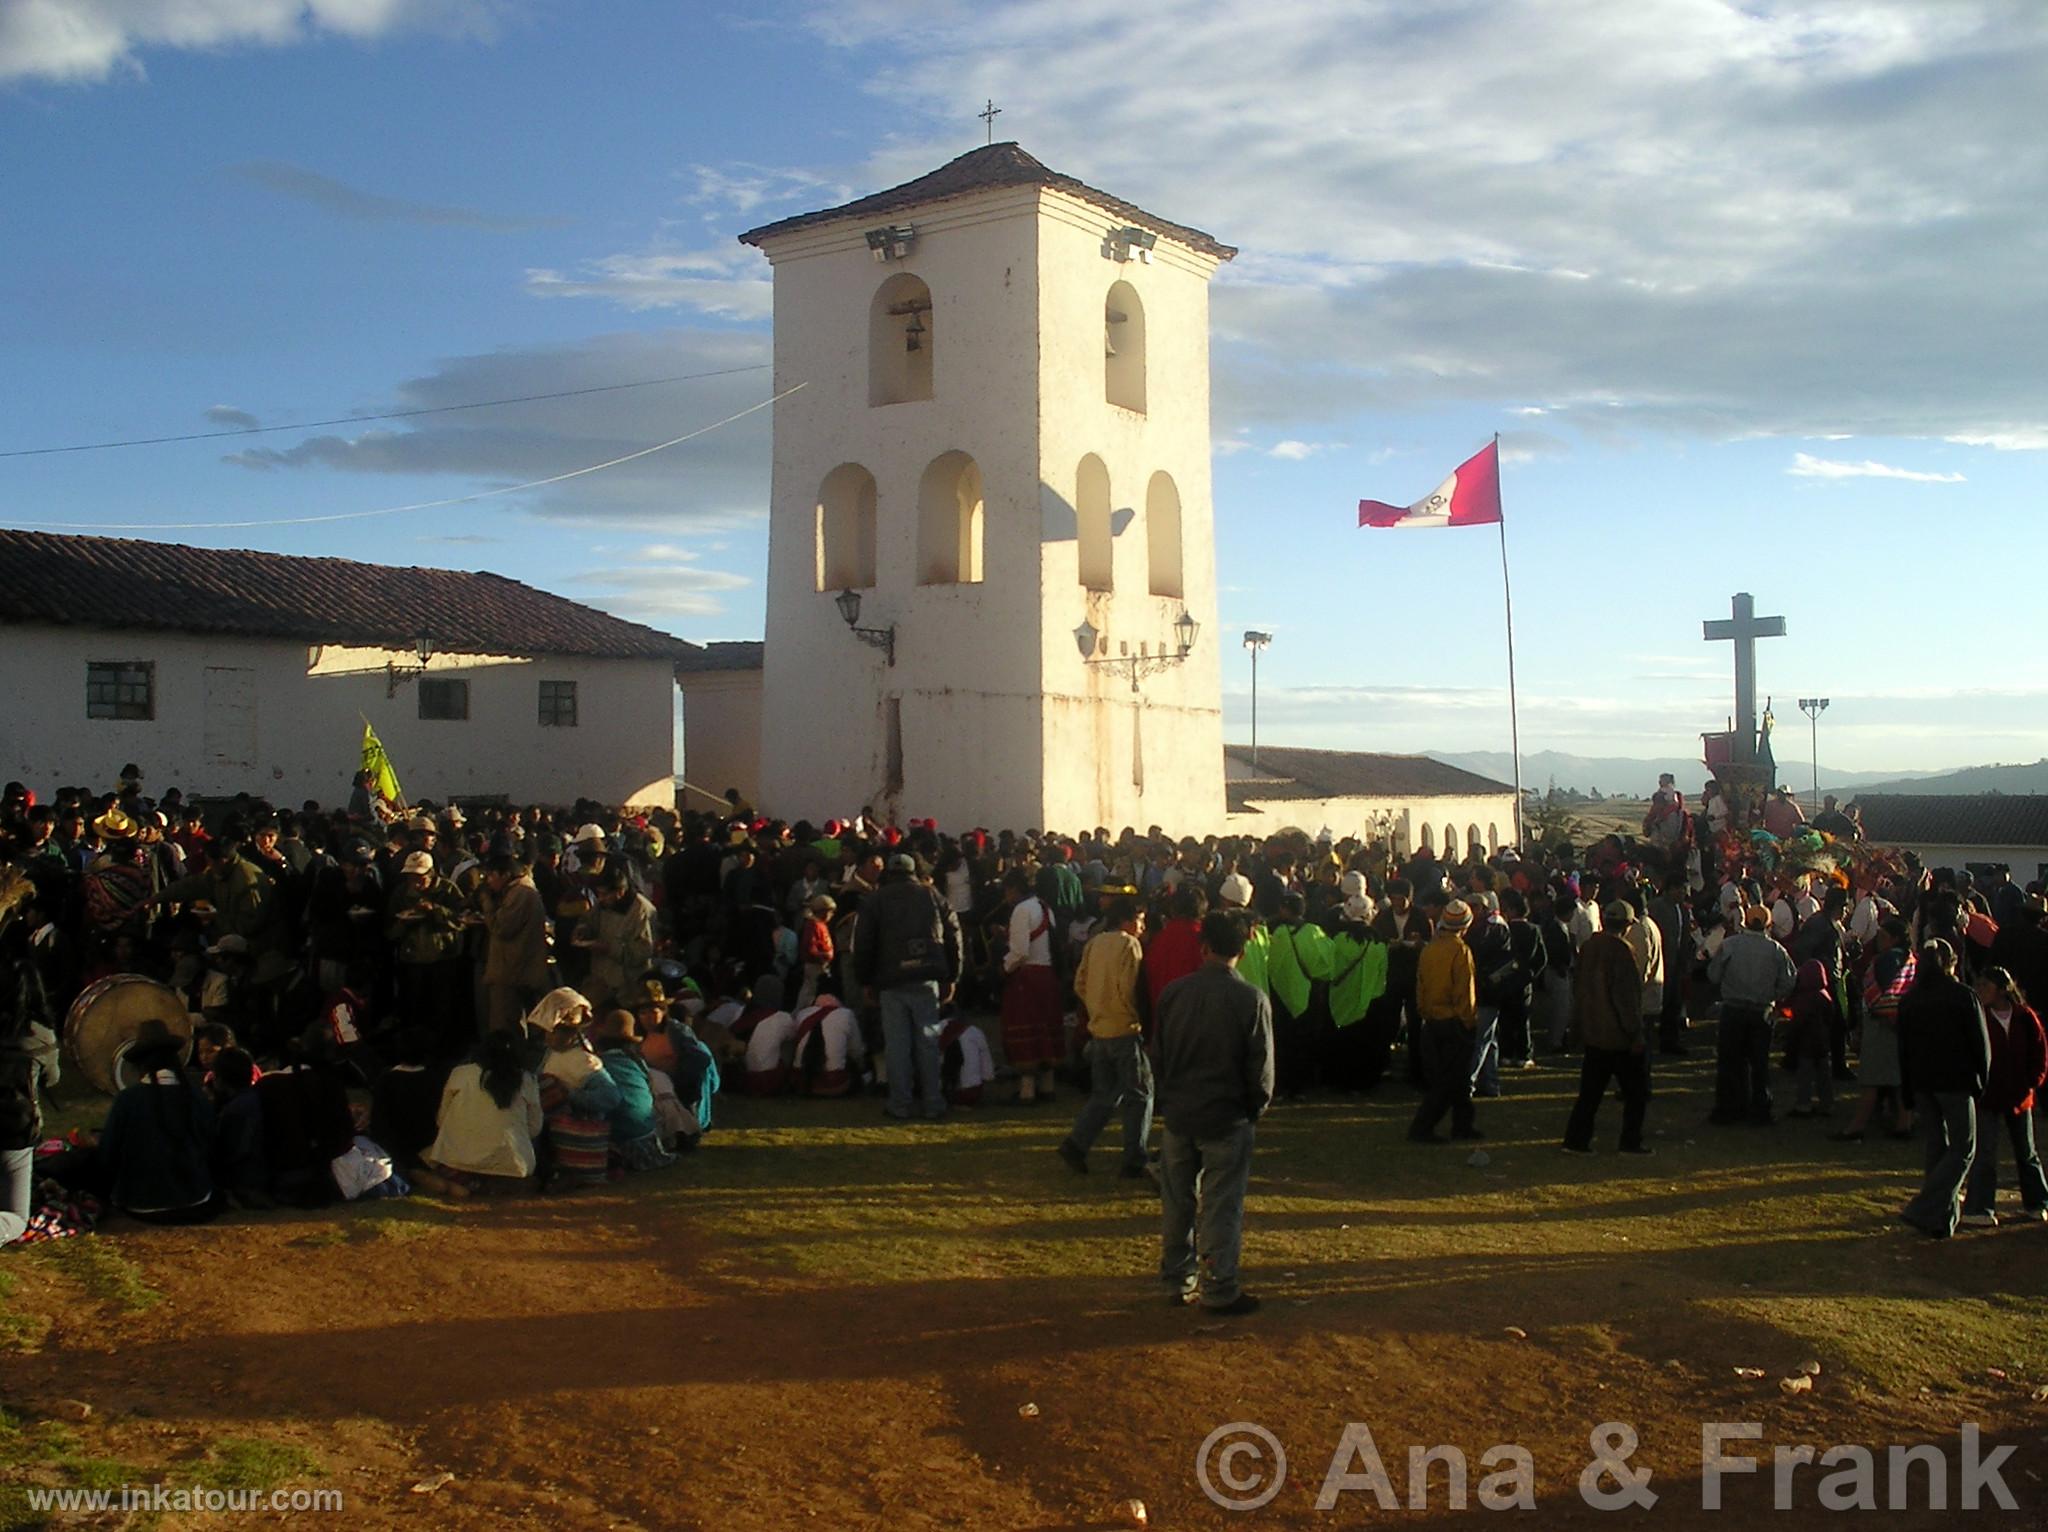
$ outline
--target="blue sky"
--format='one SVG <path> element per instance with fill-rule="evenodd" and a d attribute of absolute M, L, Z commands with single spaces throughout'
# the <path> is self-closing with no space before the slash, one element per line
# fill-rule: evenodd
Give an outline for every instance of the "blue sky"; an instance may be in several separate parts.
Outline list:
<path fill-rule="evenodd" d="M 0 11 L 1 450 L 352 415 L 710 371 L 725 376 L 535 405 L 101 453 L 0 458 L 0 520 L 147 526 L 356 513 L 528 481 L 608 459 L 716 421 L 767 396 L 767 337 L 768 270 L 738 230 L 907 178 L 979 143 L 984 96 L 1005 107 L 998 129 L 1052 165 L 1244 248 L 1214 290 L 1216 497 L 1227 713 L 1245 731 L 1244 627 L 1276 633 L 1260 667 L 1262 739 L 1398 751 L 1506 747 L 1498 556 L 1491 532 L 1358 532 L 1356 499 L 1412 500 L 1498 430 L 1515 566 L 1524 748 L 1643 756 L 1681 752 L 1728 711 L 1727 646 L 1704 646 L 1697 625 L 1747 588 L 1792 631 L 1761 649 L 1762 686 L 1782 699 L 1828 693 L 1822 759 L 1837 767 L 1915 769 L 2048 755 L 2041 510 L 2048 402 L 2048 11 L 2020 0 L 1644 0 L 1110 5 L 871 0 L 724 9 L 616 0 L 22 0 Z M 759 636 L 768 460 L 765 414 L 618 471 L 468 507 L 296 527 L 122 533 L 396 562 L 492 568 L 700 639 Z"/>

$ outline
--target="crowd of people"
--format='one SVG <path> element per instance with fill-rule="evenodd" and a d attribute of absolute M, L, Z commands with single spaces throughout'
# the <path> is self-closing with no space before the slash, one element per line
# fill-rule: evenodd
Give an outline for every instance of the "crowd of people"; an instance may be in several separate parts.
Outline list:
<path fill-rule="evenodd" d="M 1667 779 L 1637 836 L 1514 848 L 1402 846 L 1304 829 L 1252 836 L 990 831 L 876 817 L 789 823 L 760 816 L 734 791 L 716 811 L 383 804 L 366 774 L 342 808 L 152 796 L 133 766 L 111 791 L 60 790 L 47 805 L 15 782 L 0 797 L 0 1240 L 64 1233 L 113 1210 L 156 1221 L 206 1220 L 226 1206 L 312 1205 L 352 1196 L 560 1191 L 674 1167 L 712 1128 L 720 1096 L 877 1097 L 890 1119 L 934 1119 L 997 1099 L 1038 1106 L 1075 1081 L 1085 1098 L 1055 1152 L 1077 1174 L 1112 1121 L 1121 1123 L 1120 1177 L 1158 1189 L 1165 1208 L 1162 1276 L 1174 1301 L 1245 1312 L 1236 1257 L 1254 1125 L 1272 1101 L 1409 1084 L 1420 1096 L 1406 1135 L 1418 1145 L 1482 1139 L 1481 1104 L 1521 1070 L 1576 1066 L 1580 1093 L 1559 1131 L 1564 1151 L 1590 1153 L 1603 1099 L 1619 1090 L 1619 1151 L 1645 1155 L 1654 1058 L 1689 1052 L 1695 1019 L 1719 1013 L 1713 1123 L 1734 1128 L 1810 1119 L 1841 1141 L 1925 1133 L 1929 1175 L 1905 1218 L 1932 1235 L 1995 1222 L 1997 1136 L 2008 1139 L 2025 1217 L 2048 1217 L 2031 1117 L 2048 1056 L 2028 995 L 2048 987 L 2048 907 L 2040 890 L 1876 854 L 1844 811 L 1807 826 L 1786 792 L 1741 805 L 1711 788 L 1694 809 Z M 162 985 L 197 1024 L 142 1023 L 120 1059 L 121 1087 L 99 1132 L 44 1137 L 36 1103 L 62 1070 L 57 1034 L 118 975 Z M 1837 1122 L 1834 1087 L 1854 1083 L 1856 1104 Z"/>

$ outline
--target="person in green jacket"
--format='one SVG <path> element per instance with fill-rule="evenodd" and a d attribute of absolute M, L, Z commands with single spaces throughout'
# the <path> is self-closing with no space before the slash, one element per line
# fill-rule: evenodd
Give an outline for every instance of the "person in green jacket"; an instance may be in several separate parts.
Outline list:
<path fill-rule="evenodd" d="M 1217 907 L 1240 916 L 1246 927 L 1246 943 L 1237 968 L 1238 975 L 1263 993 L 1268 989 L 1268 933 L 1251 906 L 1253 888 L 1249 879 L 1241 873 L 1233 873 L 1222 879 L 1217 895 Z"/>
<path fill-rule="evenodd" d="M 1341 1091 L 1371 1090 L 1387 1072 L 1392 1039 L 1391 1030 L 1368 1019 L 1388 983 L 1388 947 L 1372 933 L 1373 904 L 1361 891 L 1350 895 L 1325 923 L 1329 936 L 1331 973 L 1328 1002 L 1333 1033 L 1330 1056 L 1330 1083 Z"/>
<path fill-rule="evenodd" d="M 400 876 L 388 902 L 385 931 L 396 957 L 400 1014 L 405 1027 L 422 1027 L 436 1036 L 446 1057 L 462 1056 L 474 1040 L 468 964 L 463 956 L 464 902 L 455 885 L 437 871 L 430 853 L 421 850 L 410 853 L 400 865 Z"/>
<path fill-rule="evenodd" d="M 1325 1060 L 1329 1022 L 1326 992 L 1317 989 L 1333 976 L 1330 940 L 1321 928 L 1307 921 L 1303 896 L 1289 892 L 1280 899 L 1277 918 L 1268 932 L 1268 987 L 1273 1000 L 1278 1093 L 1284 1098 L 1298 1097 L 1319 1081 Z"/>

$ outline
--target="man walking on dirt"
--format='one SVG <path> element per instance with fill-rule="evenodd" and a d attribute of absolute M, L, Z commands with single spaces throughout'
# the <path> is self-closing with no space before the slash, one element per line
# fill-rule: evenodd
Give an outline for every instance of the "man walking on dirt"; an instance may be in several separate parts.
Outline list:
<path fill-rule="evenodd" d="M 1164 1125 L 1160 1171 L 1163 1207 L 1161 1275 L 1174 1305 L 1199 1302 L 1212 1313 L 1249 1314 L 1260 1306 L 1238 1283 L 1243 1213 L 1256 1122 L 1273 1100 L 1275 1077 L 1272 1014 L 1268 998 L 1234 972 L 1245 943 L 1245 929 L 1236 916 L 1217 910 L 1203 918 L 1203 967 L 1165 987 L 1155 1019 L 1158 1106 Z"/>

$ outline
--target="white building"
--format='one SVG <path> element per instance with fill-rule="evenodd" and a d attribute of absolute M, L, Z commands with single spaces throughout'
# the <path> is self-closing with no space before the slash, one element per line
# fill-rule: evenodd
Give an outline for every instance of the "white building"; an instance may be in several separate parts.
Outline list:
<path fill-rule="evenodd" d="M 1208 281 L 1233 249 L 1050 170 L 1012 144 L 991 145 L 892 190 L 745 233 L 774 265 L 774 387 L 799 391 L 776 406 L 758 804 L 782 817 L 848 815 L 864 804 L 957 825 L 1219 827 L 1225 812 L 1210 483 Z M 686 714 L 715 693 L 712 711 L 736 718 L 746 671 L 734 668 L 713 684 L 685 675 Z M 868 641 L 850 631 L 838 598 L 851 591 Z M 1096 661 L 1085 664 L 1078 640 L 1092 628 Z"/>
<path fill-rule="evenodd" d="M 1291 826 L 1315 836 L 1326 826 L 1338 840 L 1351 835 L 1368 841 L 1391 837 L 1396 849 L 1406 854 L 1424 846 L 1461 860 L 1475 841 L 1489 853 L 1516 842 L 1514 788 L 1425 756 L 1332 751 L 1289 747 L 1260 747 L 1255 766 L 1249 747 L 1229 746 L 1225 754 L 1231 833 L 1263 836 Z"/>
<path fill-rule="evenodd" d="M 364 721 L 375 726 L 410 798 L 505 797 L 521 802 L 672 803 L 674 667 L 698 651 L 678 639 L 492 574 L 411 568 L 147 542 L 0 530 L 0 691 L 0 776 L 23 781 L 45 798 L 61 784 L 110 789 L 124 763 L 140 763 L 154 792 L 177 785 L 193 796 L 252 793 L 280 803 L 344 801 L 359 760 Z"/>
<path fill-rule="evenodd" d="M 1866 794 L 1856 798 L 1866 837 L 1871 843 L 1913 851 L 1926 868 L 1974 869 L 2003 864 L 2020 885 L 2048 877 L 2048 794 Z"/>

